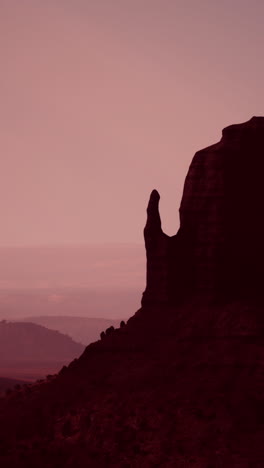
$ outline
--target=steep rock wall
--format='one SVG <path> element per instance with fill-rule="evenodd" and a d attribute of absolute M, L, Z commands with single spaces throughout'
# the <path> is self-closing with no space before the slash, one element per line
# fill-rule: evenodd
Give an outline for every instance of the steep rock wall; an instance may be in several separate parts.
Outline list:
<path fill-rule="evenodd" d="M 174 304 L 194 296 L 221 301 L 235 300 L 242 297 L 255 298 L 262 297 L 264 273 L 264 146 L 264 117 L 254 117 L 247 122 L 225 128 L 220 142 L 196 153 L 190 166 L 185 182 L 180 209 L 180 229 L 175 236 L 170 237 L 163 233 L 158 209 L 159 195 L 156 190 L 152 191 L 147 211 L 147 222 L 144 232 L 147 256 L 147 286 L 143 295 L 142 304 L 165 303 Z"/>

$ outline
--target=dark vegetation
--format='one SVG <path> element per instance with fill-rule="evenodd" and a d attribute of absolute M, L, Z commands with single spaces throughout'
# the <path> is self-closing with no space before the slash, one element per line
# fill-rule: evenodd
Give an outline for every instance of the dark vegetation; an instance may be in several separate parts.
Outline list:
<path fill-rule="evenodd" d="M 1 394 L 7 390 L 9 389 L 16 388 L 17 390 L 18 386 L 20 386 L 26 384 L 26 382 L 22 380 L 13 379 L 7 378 L 1 378 L 0 376 L 0 394 Z"/>

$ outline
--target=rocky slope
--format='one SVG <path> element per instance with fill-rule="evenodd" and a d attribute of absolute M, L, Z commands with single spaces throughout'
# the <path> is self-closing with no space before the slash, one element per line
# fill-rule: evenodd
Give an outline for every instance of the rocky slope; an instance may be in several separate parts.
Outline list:
<path fill-rule="evenodd" d="M 195 155 L 186 180 L 181 208 L 181 227 L 176 236 L 170 238 L 162 232 L 158 208 L 159 195 L 155 190 L 151 196 L 145 233 L 147 256 L 147 285 L 142 302 L 142 308 L 120 329 L 110 330 L 102 340 L 88 346 L 80 358 L 74 361 L 54 379 L 16 391 L 0 402 L 0 459 L 3 467 L 111 467 L 115 468 L 182 467 L 216 468 L 220 467 L 259 468 L 264 464 L 263 446 L 264 428 L 264 393 L 263 300 L 261 288 L 263 257 L 262 235 L 263 231 L 262 203 L 264 193 L 261 185 L 264 135 L 264 118 L 253 118 L 249 122 L 225 129 L 220 143 Z"/>

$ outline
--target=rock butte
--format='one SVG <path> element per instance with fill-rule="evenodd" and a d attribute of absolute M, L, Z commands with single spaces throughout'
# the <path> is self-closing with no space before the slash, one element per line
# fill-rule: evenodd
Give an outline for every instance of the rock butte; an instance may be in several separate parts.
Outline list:
<path fill-rule="evenodd" d="M 152 191 L 147 211 L 147 221 L 144 231 L 147 256 L 147 285 L 142 300 L 142 306 L 154 304 L 176 304 L 195 297 L 218 302 L 262 297 L 264 266 L 264 215 L 263 211 L 264 199 L 264 117 L 253 117 L 247 122 L 227 127 L 222 131 L 222 138 L 219 142 L 196 153 L 190 166 L 185 182 L 180 209 L 180 228 L 175 236 L 170 237 L 163 232 L 158 208 L 160 195 L 156 190 Z"/>
<path fill-rule="evenodd" d="M 186 179 L 180 211 L 180 230 L 175 236 L 170 237 L 163 233 L 158 209 L 159 195 L 157 191 L 152 192 L 149 203 L 147 223 L 144 231 L 147 251 L 147 286 L 143 296 L 141 309 L 118 329 L 108 331 L 101 340 L 89 345 L 80 357 L 61 370 L 57 377 L 15 392 L 6 398 L 0 400 L 0 464 L 6 468 L 50 467 L 111 468 L 189 467 L 200 468 L 234 468 L 263 467 L 264 413 L 264 354 L 263 339 L 264 335 L 262 281 L 264 260 L 263 233 L 263 210 L 264 118 L 254 117 L 249 122 L 225 128 L 221 142 L 195 154 Z"/>

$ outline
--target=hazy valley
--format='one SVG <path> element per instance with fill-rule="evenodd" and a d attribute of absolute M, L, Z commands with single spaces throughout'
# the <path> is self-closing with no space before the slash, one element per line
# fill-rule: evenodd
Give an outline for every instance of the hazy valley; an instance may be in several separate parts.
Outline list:
<path fill-rule="evenodd" d="M 31 381 L 42 378 L 49 374 L 56 373 L 73 359 L 78 358 L 85 346 L 99 339 L 101 332 L 111 326 L 118 327 L 121 320 L 126 320 L 140 305 L 140 282 L 143 276 L 138 269 L 143 262 L 142 247 L 135 245 L 119 244 L 121 245 L 89 246 L 0 248 L 0 321 L 0 338 L 0 377 L 4 378 Z M 17 384 L 10 379 L 10 385 Z"/>

